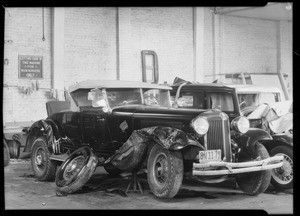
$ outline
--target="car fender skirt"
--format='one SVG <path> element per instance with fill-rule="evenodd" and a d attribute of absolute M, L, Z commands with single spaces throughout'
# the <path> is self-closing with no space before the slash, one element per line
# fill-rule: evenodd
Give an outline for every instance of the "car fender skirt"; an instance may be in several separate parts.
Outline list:
<path fill-rule="evenodd" d="M 204 150 L 204 147 L 196 140 L 191 136 L 178 129 L 169 127 L 162 127 L 159 126 L 155 127 L 151 127 L 133 131 L 133 132 L 129 138 L 120 148 L 117 152 L 108 159 L 105 163 L 111 163 L 119 169 L 129 171 L 140 168 L 139 167 L 146 157 L 148 147 L 154 143 L 158 144 L 164 148 L 173 151 L 180 150 L 187 146 L 197 146 Z"/>

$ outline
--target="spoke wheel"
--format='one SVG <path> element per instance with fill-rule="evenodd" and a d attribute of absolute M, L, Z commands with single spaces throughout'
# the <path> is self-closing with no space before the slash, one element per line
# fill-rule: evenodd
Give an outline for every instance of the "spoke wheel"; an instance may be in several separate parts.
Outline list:
<path fill-rule="evenodd" d="M 178 192 L 182 183 L 183 177 L 183 161 L 181 152 L 177 151 L 170 151 L 161 147 L 157 144 L 151 150 L 148 158 L 147 169 L 147 177 L 149 186 L 154 195 L 160 198 L 171 198 L 175 196 Z"/>
<path fill-rule="evenodd" d="M 56 186 L 57 191 L 61 193 L 66 194 L 73 193 L 80 189 L 82 186 L 86 184 L 93 174 L 97 166 L 98 162 L 98 158 L 94 154 L 89 147 L 82 147 L 72 153 L 62 164 L 57 171 L 55 180 Z"/>
<path fill-rule="evenodd" d="M 41 181 L 50 181 L 54 180 L 55 176 L 56 167 L 57 167 L 56 161 L 50 160 L 50 156 L 51 154 L 48 149 L 47 142 L 45 137 L 39 137 L 34 140 L 33 145 L 33 149 L 31 155 L 31 163 L 33 172 L 36 178 Z"/>
<path fill-rule="evenodd" d="M 293 187 L 293 153 L 292 149 L 286 146 L 278 146 L 271 150 L 270 153 L 271 156 L 280 155 L 284 156 L 283 166 L 279 168 L 272 170 L 272 177 L 271 182 L 273 186 L 277 188 L 288 189 Z"/>

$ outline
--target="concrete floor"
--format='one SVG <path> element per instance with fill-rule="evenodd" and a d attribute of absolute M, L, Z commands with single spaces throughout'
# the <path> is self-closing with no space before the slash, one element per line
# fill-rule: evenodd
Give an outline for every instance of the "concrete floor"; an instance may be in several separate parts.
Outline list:
<path fill-rule="evenodd" d="M 126 196 L 123 196 L 130 179 L 126 177 L 111 178 L 102 167 L 98 167 L 89 182 L 84 187 L 84 191 L 64 196 L 57 196 L 55 192 L 55 182 L 40 182 L 35 179 L 32 174 L 30 160 L 12 159 L 9 166 L 4 168 L 5 186 L 5 209 L 173 209 L 189 209 L 229 210 L 236 209 L 241 210 L 255 209 L 264 210 L 270 214 L 293 214 L 293 190 L 275 191 L 271 185 L 266 192 L 257 196 L 249 196 L 244 194 L 239 190 L 234 188 L 234 182 L 230 181 L 224 183 L 210 185 L 192 181 L 185 181 L 177 195 L 173 199 L 164 200 L 156 198 L 150 191 L 144 174 L 140 176 L 141 182 L 144 190 L 144 194 L 130 193 Z"/>

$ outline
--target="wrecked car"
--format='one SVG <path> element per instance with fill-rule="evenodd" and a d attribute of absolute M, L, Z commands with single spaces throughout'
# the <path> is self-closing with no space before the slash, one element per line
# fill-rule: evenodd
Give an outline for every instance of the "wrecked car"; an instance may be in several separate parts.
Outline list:
<path fill-rule="evenodd" d="M 246 85 L 229 85 L 230 87 L 234 87 L 236 90 L 240 106 L 241 111 L 244 116 L 247 116 L 256 109 L 256 107 L 263 103 L 272 103 L 284 101 L 283 94 L 279 88 L 270 86 L 266 86 Z"/>
<path fill-rule="evenodd" d="M 34 123 L 29 130 L 25 151 L 31 151 L 31 157 L 33 173 L 40 180 L 55 180 L 58 192 L 71 193 L 79 189 L 89 180 L 97 166 L 103 166 L 109 174 L 115 175 L 123 171 L 132 171 L 146 168 L 149 187 L 155 196 L 162 198 L 172 198 L 177 194 L 182 184 L 183 177 L 189 175 L 195 177 L 200 181 L 212 183 L 224 181 L 231 177 L 235 178 L 240 188 L 249 195 L 256 195 L 265 191 L 269 184 L 271 176 L 271 169 L 283 166 L 283 156 L 270 157 L 264 146 L 256 141 L 260 139 L 271 140 L 272 138 L 268 133 L 260 129 L 249 129 L 249 122 L 247 118 L 240 116 L 231 120 L 230 116 L 218 109 L 196 109 L 198 110 L 172 108 L 170 94 L 171 87 L 163 85 L 126 81 L 88 80 L 70 86 L 69 91 L 76 105 L 74 109 L 62 110 Z M 61 163 L 58 170 L 56 166 Z"/>
<path fill-rule="evenodd" d="M 288 189 L 293 187 L 293 121 L 292 104 L 292 100 L 289 101 L 279 102 L 268 104 L 262 104 L 259 106 L 247 117 L 250 122 L 251 127 L 260 128 L 264 130 L 269 132 L 273 138 L 273 142 L 269 142 L 263 143 L 269 152 L 270 156 L 279 155 L 284 155 L 284 164 L 282 167 L 272 170 L 272 177 L 271 182 L 274 187 Z"/>
<path fill-rule="evenodd" d="M 238 117 L 242 116 L 242 112 L 240 110 L 239 101 L 237 95 L 236 88 L 234 88 L 230 85 L 226 85 L 219 83 L 205 84 L 193 83 L 183 80 L 181 80 L 172 86 L 171 97 L 175 106 L 180 108 L 197 109 L 218 109 L 227 114 L 231 122 Z M 286 133 L 275 133 L 270 130 L 270 127 L 263 127 L 262 124 L 263 114 L 267 115 L 269 109 L 264 111 L 259 108 L 253 112 L 255 113 L 249 115 L 250 127 L 249 131 L 251 131 L 253 137 L 261 144 L 265 147 L 271 156 L 278 155 L 284 155 L 285 158 L 284 163 L 285 165 L 277 169 L 272 170 L 272 176 L 271 181 L 273 186 L 279 188 L 293 188 L 293 172 L 292 140 L 290 139 L 291 135 Z M 231 130 L 231 138 L 235 141 L 235 132 Z M 293 120 L 289 119 L 288 124 L 289 128 Z M 262 135 L 261 129 L 265 132 L 263 137 L 259 137 Z M 265 120 L 263 123 L 264 126 L 269 121 Z M 273 139 L 264 138 L 269 136 Z M 271 112 L 269 112 L 269 116 L 271 116 Z M 259 130 L 253 129 L 255 128 L 259 128 Z"/>

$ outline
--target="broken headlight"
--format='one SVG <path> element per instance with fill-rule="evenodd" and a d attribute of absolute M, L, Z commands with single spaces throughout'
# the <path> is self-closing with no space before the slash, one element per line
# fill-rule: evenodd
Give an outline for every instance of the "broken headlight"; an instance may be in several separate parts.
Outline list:
<path fill-rule="evenodd" d="M 200 135 L 205 135 L 207 132 L 209 128 L 209 124 L 206 118 L 204 117 L 196 117 L 196 118 L 192 120 L 191 125 L 192 127 L 195 131 L 197 133 Z"/>

